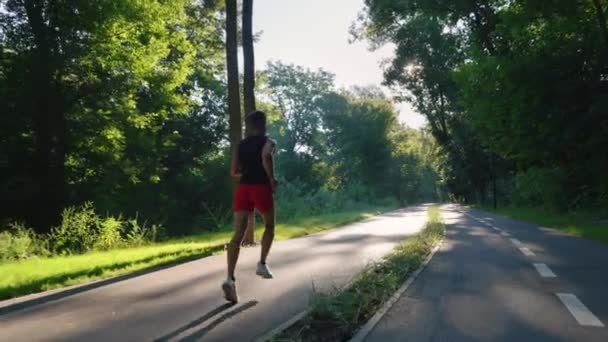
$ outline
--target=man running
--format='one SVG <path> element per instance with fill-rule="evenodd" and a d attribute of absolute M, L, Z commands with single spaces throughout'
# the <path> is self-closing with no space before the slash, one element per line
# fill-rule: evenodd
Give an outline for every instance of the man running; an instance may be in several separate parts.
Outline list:
<path fill-rule="evenodd" d="M 227 270 L 228 276 L 222 285 L 225 299 L 230 302 L 237 303 L 238 299 L 236 287 L 235 269 L 239 254 L 242 241 L 246 232 L 248 217 L 255 208 L 262 214 L 265 225 L 265 230 L 262 241 L 261 257 L 257 267 L 256 274 L 266 279 L 272 279 L 273 275 L 267 265 L 266 260 L 274 238 L 275 216 L 273 194 L 276 190 L 277 184 L 274 173 L 274 155 L 276 148 L 276 143 L 266 136 L 266 114 L 260 111 L 256 111 L 247 115 L 245 121 L 250 135 L 240 143 L 233 155 L 231 166 L 231 176 L 241 178 L 234 197 L 234 225 L 235 231 L 233 237 L 228 246 L 227 259 Z"/>

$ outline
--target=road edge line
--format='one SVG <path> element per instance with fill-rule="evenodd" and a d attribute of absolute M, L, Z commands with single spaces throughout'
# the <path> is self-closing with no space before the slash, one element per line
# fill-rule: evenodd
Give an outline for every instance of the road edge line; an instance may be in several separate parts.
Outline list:
<path fill-rule="evenodd" d="M 444 241 L 443 238 L 433 249 L 424 261 L 419 267 L 406 281 L 372 317 L 371 319 L 367 321 L 349 341 L 350 342 L 362 342 L 371 332 L 379 322 L 401 297 L 403 294 L 428 265 L 435 254 L 441 247 Z"/>
<path fill-rule="evenodd" d="M 254 342 L 265 342 L 269 341 L 274 337 L 290 327 L 305 317 L 310 313 L 310 309 L 305 309 L 307 310 L 302 311 L 273 329 L 269 331 L 260 337 L 255 339 Z M 354 282 L 358 273 L 351 276 L 348 280 L 344 285 L 338 287 L 341 291 L 351 286 Z"/>
<path fill-rule="evenodd" d="M 299 313 L 291 318 L 260 337 L 255 339 L 254 342 L 265 342 L 271 340 L 275 336 L 287 329 L 305 317 L 309 313 L 308 309 Z"/>

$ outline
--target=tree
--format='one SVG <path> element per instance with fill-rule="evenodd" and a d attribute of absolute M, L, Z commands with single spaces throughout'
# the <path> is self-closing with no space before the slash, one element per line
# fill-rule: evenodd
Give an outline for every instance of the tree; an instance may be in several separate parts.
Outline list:
<path fill-rule="evenodd" d="M 308 149 L 314 149 L 315 137 L 318 133 L 320 121 L 318 102 L 324 95 L 328 94 L 333 87 L 334 75 L 323 70 L 313 71 L 299 66 L 284 64 L 280 62 L 269 62 L 266 72 L 267 82 L 267 92 L 282 114 L 287 127 L 287 140 L 284 149 L 291 153 L 296 153 Z"/>
<path fill-rule="evenodd" d="M 242 120 L 240 100 L 239 70 L 238 59 L 238 39 L 237 35 L 238 31 L 237 22 L 237 0 L 225 0 L 226 14 L 226 64 L 228 84 L 228 102 L 230 133 L 231 150 L 233 156 L 237 151 L 237 147 L 242 138 Z"/>
<path fill-rule="evenodd" d="M 319 101 L 334 87 L 333 80 L 335 76 L 323 70 L 313 71 L 300 66 L 286 64 L 279 62 L 270 62 L 265 70 L 258 79 L 263 81 L 260 93 L 265 96 L 274 106 L 280 115 L 280 120 L 273 121 L 272 130 L 273 137 L 277 139 L 279 154 L 277 161 L 277 172 L 288 181 L 293 181 L 297 180 L 314 188 L 322 185 L 323 181 L 314 170 L 324 152 L 325 145 L 322 141 Z"/>
<path fill-rule="evenodd" d="M 387 177 L 389 168 L 391 149 L 389 138 L 389 133 L 397 123 L 395 110 L 392 104 L 386 100 L 365 98 L 358 99 L 334 93 L 327 96 L 321 101 L 322 118 L 329 162 L 335 167 L 336 173 L 341 179 L 341 184 L 364 183 L 369 187 L 382 192 L 390 189 L 391 185 Z"/>
<path fill-rule="evenodd" d="M 525 184 L 528 180 L 545 178 L 546 194 L 542 195 L 551 206 L 563 208 L 605 203 L 608 185 L 600 174 L 608 172 L 608 159 L 603 151 L 608 147 L 605 131 L 607 98 L 605 77 L 608 69 L 606 54 L 608 38 L 604 6 L 600 0 L 584 1 L 553 0 L 549 1 L 466 0 L 447 2 L 366 0 L 366 14 L 353 31 L 358 37 L 368 39 L 375 47 L 391 41 L 398 47 L 385 76 L 386 83 L 401 90 L 420 112 L 427 116 L 432 131 L 447 153 L 445 171 L 451 174 L 446 178 L 453 195 L 470 200 L 485 200 L 491 181 L 494 194 L 499 193 L 497 175 L 507 177 L 515 171 L 513 184 Z"/>
<path fill-rule="evenodd" d="M 253 25 L 253 0 L 243 0 L 243 10 L 242 19 L 243 23 L 242 32 L 243 36 L 242 40 L 243 44 L 244 70 L 244 82 L 243 86 L 244 92 L 243 96 L 244 100 L 245 115 L 256 110 L 255 87 L 255 57 L 254 48 Z"/>
<path fill-rule="evenodd" d="M 167 136 L 159 133 L 170 118 L 187 112 L 191 103 L 184 86 L 192 75 L 194 59 L 197 51 L 190 38 L 191 32 L 199 32 L 189 25 L 186 9 L 192 3 L 186 0 L 156 1 L 145 2 L 128 0 L 117 3 L 113 1 L 92 2 L 31 0 L 25 1 L 2 1 L 3 10 L 0 15 L 2 55 L 1 107 L 3 112 L 1 134 L 7 137 L 2 144 L 8 158 L 6 172 L 0 182 L 7 206 L 2 206 L 5 215 L 27 220 L 42 229 L 56 222 L 63 206 L 102 195 L 112 198 L 121 192 L 136 191 L 145 186 L 154 186 L 163 175 L 163 149 Z"/>
<path fill-rule="evenodd" d="M 484 36 L 488 23 L 493 16 L 488 12 L 490 7 L 483 0 L 476 5 L 471 1 L 462 1 L 449 6 L 436 6 L 423 1 L 413 1 L 405 3 L 376 1 L 366 1 L 368 17 L 364 18 L 362 27 L 354 32 L 359 38 L 366 38 L 376 46 L 392 41 L 397 46 L 395 55 L 385 73 L 385 84 L 396 90 L 399 94 L 398 98 L 411 102 L 416 110 L 427 117 L 431 133 L 449 155 L 450 167 L 444 170 L 453 173 L 447 178 L 453 180 L 447 183 L 458 198 L 472 199 L 476 197 L 482 198 L 486 187 L 486 180 L 469 165 L 484 164 L 483 147 L 469 143 L 475 140 L 474 134 L 469 137 L 464 137 L 460 134 L 468 123 L 459 101 L 458 87 L 451 74 L 465 62 L 469 42 L 483 43 L 485 47 L 478 49 L 487 52 L 495 50 L 492 43 Z M 471 26 L 471 31 L 475 38 L 464 37 L 462 24 Z"/>
<path fill-rule="evenodd" d="M 242 23 L 242 34 L 244 65 L 244 75 L 243 92 L 245 115 L 246 115 L 256 110 L 255 87 L 255 59 L 254 48 L 253 25 L 253 0 L 243 0 Z M 248 227 L 243 240 L 243 244 L 249 245 L 254 244 L 255 236 L 255 216 L 253 212 L 248 219 Z"/>

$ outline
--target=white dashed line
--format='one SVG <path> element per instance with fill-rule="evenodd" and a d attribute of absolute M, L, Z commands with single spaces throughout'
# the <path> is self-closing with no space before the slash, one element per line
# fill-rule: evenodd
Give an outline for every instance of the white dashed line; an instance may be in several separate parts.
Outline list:
<path fill-rule="evenodd" d="M 566 307 L 579 324 L 585 326 L 604 327 L 604 324 L 582 303 L 575 295 L 566 293 L 556 293 L 557 296 Z"/>
<path fill-rule="evenodd" d="M 533 265 L 541 276 L 541 277 L 546 278 L 556 278 L 556 276 L 554 272 L 545 264 L 541 263 L 534 263 Z"/>
<path fill-rule="evenodd" d="M 527 256 L 532 256 L 536 255 L 528 248 L 526 247 L 523 247 L 519 248 L 522 253 Z"/>
<path fill-rule="evenodd" d="M 512 239 L 509 240 L 515 245 L 519 247 L 522 247 L 523 245 L 521 241 L 517 239 L 512 238 Z"/>

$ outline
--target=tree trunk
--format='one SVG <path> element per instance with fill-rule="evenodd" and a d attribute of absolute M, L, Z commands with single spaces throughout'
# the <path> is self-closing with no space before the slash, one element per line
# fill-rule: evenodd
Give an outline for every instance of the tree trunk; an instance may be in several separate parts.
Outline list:
<path fill-rule="evenodd" d="M 225 0 L 226 14 L 226 61 L 228 88 L 228 104 L 229 118 L 231 155 L 233 159 L 237 151 L 238 145 L 242 138 L 242 120 L 240 98 L 239 69 L 238 60 L 238 53 L 237 0 Z M 237 186 L 236 181 L 234 186 Z"/>
<path fill-rule="evenodd" d="M 67 184 L 65 168 L 67 130 L 64 103 L 60 86 L 53 77 L 56 72 L 56 51 L 51 29 L 47 26 L 43 11 L 43 1 L 37 0 L 25 0 L 23 4 L 25 9 L 28 22 L 36 45 L 33 56 L 32 70 L 28 80 L 35 91 L 31 100 L 33 105 L 33 128 L 35 139 L 35 156 L 31 166 L 35 178 L 37 182 L 37 192 L 29 205 L 33 215 L 29 221 L 39 230 L 47 230 L 59 220 L 60 214 L 67 201 Z"/>
<path fill-rule="evenodd" d="M 226 61 L 228 85 L 228 102 L 229 118 L 230 134 L 231 150 L 234 152 L 242 138 L 242 121 L 240 99 L 239 70 L 238 60 L 237 19 L 237 0 L 226 0 Z"/>
<path fill-rule="evenodd" d="M 243 87 L 244 91 L 244 102 L 245 114 L 248 114 L 256 110 L 255 89 L 255 59 L 253 35 L 253 0 L 243 0 L 243 16 L 242 21 L 243 25 L 242 30 L 243 35 L 242 39 L 243 43 L 244 69 L 244 83 Z"/>
<path fill-rule="evenodd" d="M 255 91 L 255 60 L 253 36 L 253 0 L 243 0 L 242 23 L 242 34 L 244 65 L 244 78 L 243 91 L 245 115 L 246 115 L 256 110 Z M 251 213 L 248 222 L 248 227 L 243 242 L 246 245 L 251 245 L 255 243 L 255 214 Z M 249 134 L 247 130 L 245 134 Z"/>

